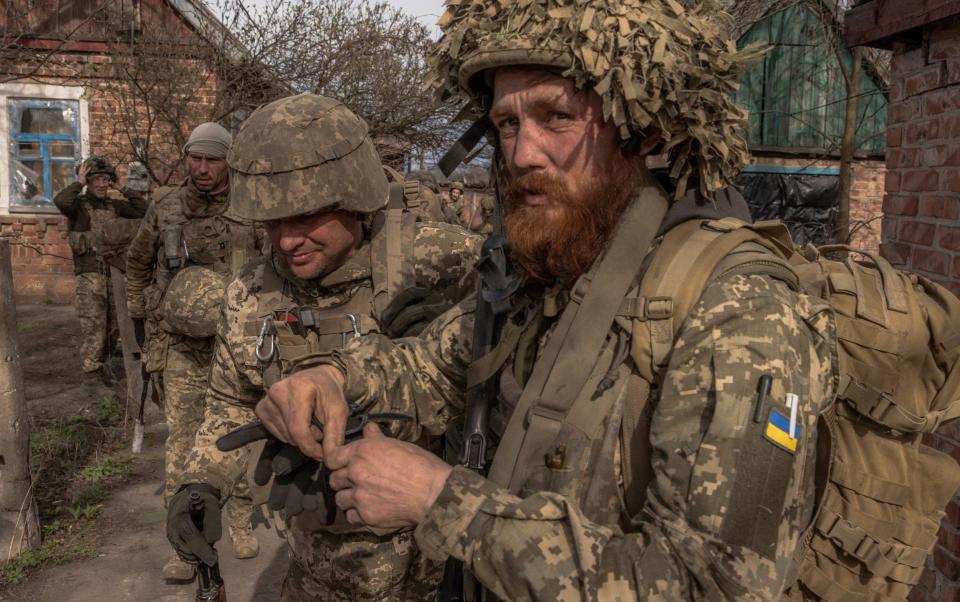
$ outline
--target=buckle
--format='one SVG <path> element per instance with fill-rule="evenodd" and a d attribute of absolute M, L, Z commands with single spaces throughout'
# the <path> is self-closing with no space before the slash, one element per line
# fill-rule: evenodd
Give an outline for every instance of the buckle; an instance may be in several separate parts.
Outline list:
<path fill-rule="evenodd" d="M 579 277 L 570 291 L 569 295 L 570 301 L 581 304 L 588 289 L 592 281 L 591 277 L 587 274 L 584 274 Z"/>
<path fill-rule="evenodd" d="M 269 333 L 268 331 L 274 319 L 272 313 L 263 318 L 260 331 L 256 341 L 255 352 L 255 356 L 260 363 L 265 364 L 272 360 L 276 353 L 276 339 L 273 333 Z M 269 336 L 269 352 L 263 352 L 264 344 Z"/>
<path fill-rule="evenodd" d="M 661 320 L 673 317 L 674 311 L 673 299 L 670 297 L 651 297 L 646 300 L 644 315 L 651 320 Z"/>

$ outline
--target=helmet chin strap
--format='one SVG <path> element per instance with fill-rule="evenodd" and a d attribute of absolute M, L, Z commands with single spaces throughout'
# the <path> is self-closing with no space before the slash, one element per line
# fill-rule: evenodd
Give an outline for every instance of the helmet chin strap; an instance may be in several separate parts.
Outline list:
<path fill-rule="evenodd" d="M 451 147 L 438 162 L 437 166 L 445 177 L 449 177 L 483 138 L 487 131 L 491 128 L 492 124 L 488 116 L 484 115 L 470 126 Z"/>

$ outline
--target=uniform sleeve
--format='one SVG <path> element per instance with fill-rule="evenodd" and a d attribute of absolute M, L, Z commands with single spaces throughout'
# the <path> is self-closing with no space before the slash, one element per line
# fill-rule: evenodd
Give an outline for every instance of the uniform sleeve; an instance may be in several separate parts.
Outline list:
<path fill-rule="evenodd" d="M 371 335 L 353 340 L 344 350 L 337 350 L 318 362 L 336 364 L 346 375 L 346 397 L 373 412 L 387 411 L 403 413 L 414 417 L 414 421 L 400 423 L 399 437 L 405 440 L 417 440 L 423 431 L 432 436 L 442 435 L 450 421 L 462 416 L 466 383 L 466 373 L 471 357 L 470 335 L 473 329 L 475 297 L 468 297 L 437 318 L 417 337 L 392 340 L 383 335 Z"/>
<path fill-rule="evenodd" d="M 53 201 L 55 205 L 61 213 L 70 218 L 75 218 L 79 205 L 78 199 L 81 194 L 83 187 L 79 182 L 74 182 L 63 189 L 54 197 Z"/>
<path fill-rule="evenodd" d="M 659 402 L 653 412 L 650 429 L 653 477 L 643 506 L 626 533 L 616 525 L 597 525 L 585 517 L 575 502 L 550 492 L 539 492 L 522 499 L 471 472 L 457 467 L 415 534 L 423 552 L 436 559 L 448 554 L 465 562 L 476 577 L 503 600 L 778 600 L 788 578 L 790 561 L 813 510 L 813 476 L 816 417 L 832 399 L 836 383 L 833 325 L 828 310 L 778 283 L 759 276 L 736 276 L 709 286 L 681 330 L 670 359 Z M 766 438 L 768 421 L 752 422 L 756 383 L 761 374 L 771 374 L 775 385 L 766 406 L 776 413 L 785 414 L 784 392 L 796 393 L 801 400 L 796 441 L 785 448 Z"/>
<path fill-rule="evenodd" d="M 121 217 L 131 219 L 138 219 L 143 218 L 149 206 L 149 202 L 146 197 L 140 192 L 125 188 L 120 192 L 124 195 L 125 201 L 114 201 L 113 204 L 116 214 Z"/>
<path fill-rule="evenodd" d="M 134 318 L 144 318 L 146 314 L 144 291 L 152 281 L 159 245 L 159 232 L 156 203 L 151 203 L 147 208 L 137 233 L 128 247 L 126 276 L 127 280 L 127 303 L 130 316 Z"/>
<path fill-rule="evenodd" d="M 249 341 L 244 332 L 244 321 L 248 314 L 234 303 L 239 299 L 248 299 L 246 287 L 238 280 L 234 280 L 228 287 L 220 319 L 205 402 L 204 419 L 199 429 L 179 487 L 189 483 L 207 483 L 221 491 L 221 499 L 226 499 L 240 479 L 245 478 L 247 450 L 243 448 L 229 452 L 222 452 L 216 448 L 216 440 L 227 433 L 256 419 L 253 408 L 263 395 L 262 381 L 253 382 L 250 377 L 250 364 L 246 348 Z"/>

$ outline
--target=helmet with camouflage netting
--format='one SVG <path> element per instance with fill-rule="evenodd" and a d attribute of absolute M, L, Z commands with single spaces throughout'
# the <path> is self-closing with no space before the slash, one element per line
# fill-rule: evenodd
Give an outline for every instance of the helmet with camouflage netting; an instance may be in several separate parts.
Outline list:
<path fill-rule="evenodd" d="M 215 335 L 219 316 L 219 311 L 227 283 L 227 277 L 203 266 L 189 266 L 178 271 L 171 281 L 164 295 L 160 310 L 163 318 L 165 329 L 173 333 L 194 337 L 209 337 Z"/>
<path fill-rule="evenodd" d="M 716 0 L 561 0 L 507 3 L 500 0 L 448 0 L 446 11 L 438 23 L 444 35 L 430 54 L 426 88 L 435 90 L 442 99 L 463 94 L 483 104 L 489 103 L 492 69 L 508 66 L 534 66 L 546 68 L 572 80 L 578 88 L 595 91 L 603 100 L 604 118 L 616 124 L 623 142 L 653 127 L 661 132 L 676 188 L 675 196 L 680 199 L 694 182 L 702 195 L 729 186 L 749 158 L 742 131 L 746 126 L 746 113 L 730 99 L 743 65 L 763 53 L 755 45 L 739 51 L 726 34 L 730 18 L 720 11 Z"/>
<path fill-rule="evenodd" d="M 277 100 L 258 109 L 242 124 L 228 155 L 231 172 L 231 209 L 240 217 L 260 221 L 272 220 L 338 209 L 369 214 L 385 207 L 388 195 L 388 182 L 381 168 L 381 162 L 368 133 L 366 123 L 338 100 L 313 94 L 302 94 Z"/>
<path fill-rule="evenodd" d="M 117 181 L 117 175 L 114 167 L 105 157 L 95 156 L 87 159 L 88 170 L 86 174 L 87 178 L 97 175 L 106 175 L 110 177 L 111 181 Z"/>

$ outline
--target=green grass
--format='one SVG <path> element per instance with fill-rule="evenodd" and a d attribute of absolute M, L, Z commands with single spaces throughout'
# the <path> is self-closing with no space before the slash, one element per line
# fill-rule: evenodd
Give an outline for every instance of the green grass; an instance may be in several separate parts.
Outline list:
<path fill-rule="evenodd" d="M 31 464 L 35 497 L 40 515 L 43 544 L 39 548 L 25 551 L 17 558 L 0 566 L 0 589 L 18 583 L 39 567 L 66 562 L 95 555 L 95 520 L 112 489 L 121 485 L 134 469 L 137 459 L 123 455 L 121 449 L 129 443 L 120 425 L 123 415 L 123 407 L 116 397 L 108 395 L 99 399 L 76 415 L 55 420 L 31 432 Z"/>

